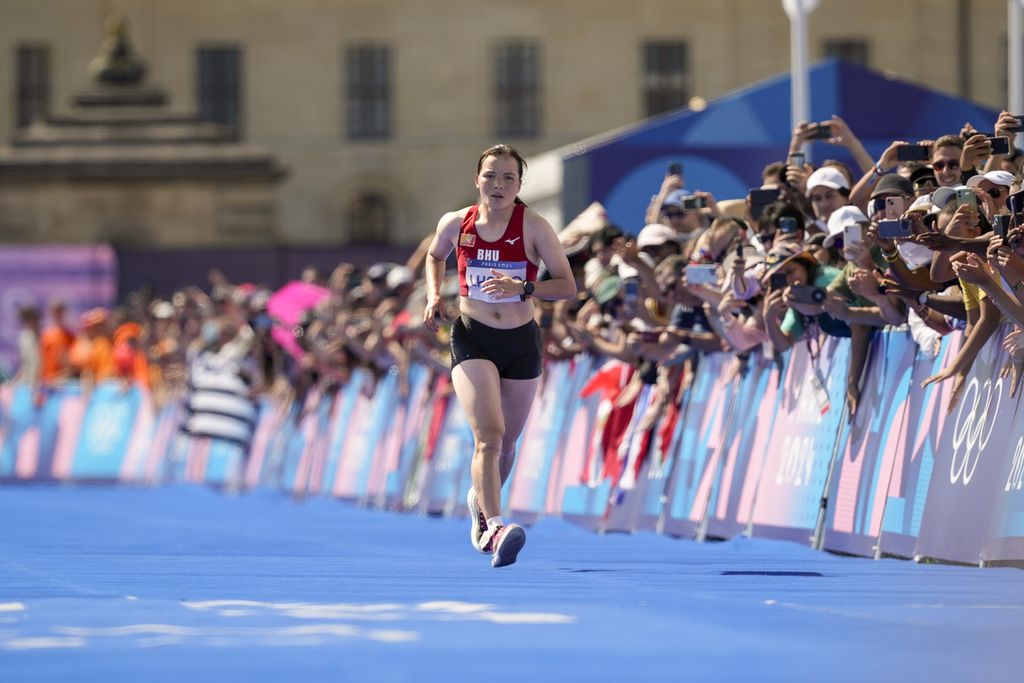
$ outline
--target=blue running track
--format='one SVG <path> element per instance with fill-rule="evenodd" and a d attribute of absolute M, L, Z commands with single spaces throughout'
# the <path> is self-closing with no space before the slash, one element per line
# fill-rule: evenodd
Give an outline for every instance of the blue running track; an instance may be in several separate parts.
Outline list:
<path fill-rule="evenodd" d="M 186 681 L 410 681 L 526 681 L 1020 681 L 1024 667 L 1024 573 L 1018 570 L 921 565 L 895 560 L 873 561 L 832 556 L 790 543 L 745 539 L 703 544 L 646 534 L 599 536 L 550 518 L 532 528 L 518 564 L 497 571 L 468 544 L 468 522 L 372 511 L 322 498 L 299 503 L 269 491 L 234 497 L 195 487 L 147 489 L 30 486 L 0 488 L 0 681 Z"/>

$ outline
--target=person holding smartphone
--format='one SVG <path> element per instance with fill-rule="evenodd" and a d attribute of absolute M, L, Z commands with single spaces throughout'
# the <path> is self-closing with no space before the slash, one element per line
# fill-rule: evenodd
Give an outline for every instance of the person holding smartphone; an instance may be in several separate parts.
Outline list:
<path fill-rule="evenodd" d="M 441 216 L 429 247 L 425 265 L 427 299 L 423 319 L 425 327 L 434 331 L 446 315 L 440 292 L 448 256 L 456 250 L 460 291 L 460 317 L 453 322 L 451 333 L 452 379 L 456 395 L 467 416 L 475 440 L 471 470 L 473 485 L 467 501 L 471 517 L 471 539 L 476 550 L 492 555 L 492 566 L 499 567 L 514 563 L 525 542 L 525 531 L 516 524 L 505 524 L 501 516 L 501 488 L 511 472 L 515 457 L 516 443 L 528 417 L 542 373 L 540 336 L 535 319 L 534 296 L 548 300 L 570 299 L 576 295 L 575 280 L 563 248 L 550 224 L 518 199 L 525 162 L 517 150 L 504 144 L 486 149 L 478 159 L 474 184 L 479 196 L 476 204 Z M 540 263 L 545 265 L 551 279 L 537 281 Z"/>

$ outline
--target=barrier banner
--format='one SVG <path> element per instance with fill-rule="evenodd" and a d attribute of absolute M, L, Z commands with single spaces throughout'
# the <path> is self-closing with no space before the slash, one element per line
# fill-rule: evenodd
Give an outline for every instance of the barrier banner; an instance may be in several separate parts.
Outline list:
<path fill-rule="evenodd" d="M 936 454 L 917 545 L 915 551 L 918 556 L 976 564 L 982 561 L 982 547 L 996 521 L 997 500 L 1004 493 L 1012 471 L 1016 445 L 1021 435 L 1020 423 L 1015 420 L 1020 397 L 1010 397 L 1010 380 L 999 375 L 1008 357 L 1001 344 L 1004 334 L 995 334 L 979 352 L 967 377 L 959 401 L 944 426 Z"/>
<path fill-rule="evenodd" d="M 951 383 L 932 384 L 921 390 L 921 383 L 951 362 L 960 347 L 962 335 L 958 332 L 943 337 L 938 354 L 933 359 L 918 351 L 914 362 L 908 397 L 907 419 L 897 446 L 897 454 L 885 489 L 886 500 L 876 556 L 889 555 L 906 558 L 913 557 L 921 522 L 939 440 L 947 417 L 946 409 L 951 391 Z"/>
<path fill-rule="evenodd" d="M 396 448 L 393 452 L 394 460 L 387 465 L 385 485 L 377 500 L 378 507 L 401 508 L 418 459 L 422 454 L 426 435 L 425 428 L 430 423 L 427 419 L 433 387 L 432 372 L 425 365 L 413 364 L 409 370 L 409 395 L 405 403 L 405 413 L 401 430 L 394 429 L 397 441 Z"/>
<path fill-rule="evenodd" d="M 261 485 L 268 485 L 275 453 L 275 445 L 281 434 L 288 419 L 289 406 L 283 403 L 278 403 L 266 395 L 256 400 L 256 419 L 244 476 L 244 484 L 246 489 L 253 489 Z"/>
<path fill-rule="evenodd" d="M 33 477 L 36 471 L 36 457 L 39 447 L 38 408 L 35 404 L 31 386 L 22 384 L 8 384 L 0 388 L 3 407 L 2 418 L 0 422 L 0 479 L 15 478 L 25 479 Z"/>
<path fill-rule="evenodd" d="M 603 531 L 633 532 L 636 528 L 645 497 L 646 477 L 645 461 L 651 441 L 651 430 L 642 428 L 643 419 L 654 396 L 655 385 L 643 384 L 634 402 L 632 413 L 621 441 L 617 446 L 619 465 L 616 469 L 620 474 L 617 480 L 613 480 L 606 508 L 599 527 Z M 637 467 L 642 467 L 644 471 L 638 476 Z"/>
<path fill-rule="evenodd" d="M 470 468 L 474 447 L 473 435 L 465 414 L 453 395 L 446 405 L 443 425 L 434 448 L 432 457 L 421 470 L 416 507 L 420 512 L 428 514 L 468 514 L 465 502 L 471 483 Z"/>
<path fill-rule="evenodd" d="M 753 512 L 751 535 L 782 538 L 807 544 L 816 526 L 825 483 L 836 442 L 844 437 L 845 393 L 850 340 L 828 337 L 815 352 L 810 343 L 800 342 L 789 351 L 782 387 L 783 394 L 776 421 L 777 425 L 769 441 Z"/>
<path fill-rule="evenodd" d="M 306 430 L 305 435 L 306 448 L 303 453 L 300 469 L 305 480 L 304 489 L 301 483 L 297 482 L 297 495 L 301 489 L 303 495 L 317 495 L 322 493 L 326 487 L 324 476 L 328 455 L 328 449 L 332 439 L 331 429 L 335 403 L 339 398 L 340 392 L 336 387 L 318 392 L 319 398 L 308 419 L 303 421 L 302 429 Z"/>
<path fill-rule="evenodd" d="M 305 492 L 309 450 L 316 435 L 316 407 L 320 404 L 321 393 L 317 388 L 311 388 L 300 402 L 296 400 L 296 413 L 289 428 L 289 437 L 285 443 L 279 470 L 279 488 L 301 498 Z"/>
<path fill-rule="evenodd" d="M 824 548 L 845 553 L 873 557 L 876 551 L 886 499 L 885 493 L 906 427 L 909 391 L 917 345 L 907 332 L 884 332 L 873 336 L 861 389 L 859 405 L 835 467 L 824 533 Z"/>
<path fill-rule="evenodd" d="M 574 376 L 571 360 L 546 364 L 542 381 L 519 443 L 516 461 L 511 477 L 507 509 L 522 523 L 531 524 L 542 514 L 545 507 L 547 488 L 552 476 L 553 461 L 564 439 L 564 424 L 573 402 Z"/>
<path fill-rule="evenodd" d="M 377 380 L 372 397 L 361 396 L 349 425 L 343 451 L 339 458 L 337 474 L 332 491 L 333 495 L 344 499 L 358 500 L 365 505 L 371 472 L 382 448 L 384 432 L 393 426 L 394 409 L 397 398 L 397 372 L 387 372 Z"/>
<path fill-rule="evenodd" d="M 677 459 L 677 453 L 682 432 L 688 392 L 682 389 L 685 370 L 679 367 L 678 375 L 672 376 L 667 384 L 658 388 L 662 407 L 660 417 L 654 427 L 647 459 L 640 478 L 643 482 L 642 499 L 633 528 L 640 530 L 659 531 L 665 508 L 666 494 Z"/>
<path fill-rule="evenodd" d="M 333 402 L 333 407 L 328 428 L 330 436 L 328 443 L 323 472 L 324 489 L 330 489 L 329 493 L 333 493 L 333 488 L 338 476 L 338 465 L 349 436 L 348 431 L 353 419 L 357 406 L 360 402 L 366 377 L 364 368 L 356 368 L 352 372 L 347 383 L 339 388 Z"/>
<path fill-rule="evenodd" d="M 725 437 L 730 410 L 737 388 L 735 384 L 723 382 L 723 373 L 730 371 L 734 358 L 729 354 L 716 353 L 702 356 L 689 393 L 686 412 L 683 417 L 674 470 L 666 492 L 667 508 L 662 529 L 665 534 L 681 537 L 694 537 L 701 522 L 714 472 L 715 457 Z"/>
<path fill-rule="evenodd" d="M 161 483 L 165 460 L 169 457 L 174 439 L 185 417 L 185 409 L 183 397 L 173 397 L 161 407 L 156 415 L 156 423 L 153 433 L 151 444 L 144 452 L 143 457 L 139 464 L 140 468 L 136 472 L 135 478 L 150 484 Z"/>
<path fill-rule="evenodd" d="M 558 504 L 554 514 L 560 514 L 566 519 L 586 528 L 596 529 L 600 518 L 603 514 L 611 488 L 610 482 L 598 480 L 592 484 L 584 475 L 586 464 L 597 460 L 596 453 L 600 446 L 600 426 L 602 422 L 602 413 L 609 409 L 607 404 L 598 393 L 582 397 L 570 421 L 564 449 L 561 474 L 554 487 Z"/>
<path fill-rule="evenodd" d="M 561 512 L 565 488 L 579 481 L 579 474 L 585 461 L 589 432 L 580 432 L 579 424 L 585 424 L 590 411 L 583 407 L 585 400 L 581 393 L 591 378 L 597 359 L 590 355 L 580 354 L 572 359 L 571 383 L 566 389 L 566 403 L 562 427 L 562 434 L 552 461 L 550 476 L 546 484 L 546 492 L 543 513 L 557 516 Z M 576 419 L 583 415 L 583 420 Z"/>
<path fill-rule="evenodd" d="M 1018 396 L 1018 400 L 1011 440 L 1016 434 L 1016 441 L 1011 441 L 1007 444 L 1008 462 L 1006 481 L 996 496 L 992 523 L 982 548 L 982 562 L 989 562 L 1012 560 L 1018 561 L 1024 558 L 1024 413 Z"/>
<path fill-rule="evenodd" d="M 364 495 L 365 501 L 379 507 L 400 504 L 402 491 L 404 487 L 404 476 L 400 470 L 402 452 L 407 443 L 416 444 L 419 424 L 415 421 L 421 418 L 427 398 L 427 386 L 428 370 L 419 364 L 409 366 L 404 383 L 396 373 L 393 391 L 393 412 L 384 414 L 377 451 L 374 456 Z M 387 404 L 382 404 L 383 409 L 387 410 Z"/>
<path fill-rule="evenodd" d="M 134 385 L 128 385 L 116 380 L 100 382 L 93 388 L 79 433 L 70 469 L 70 477 L 76 479 L 105 480 L 122 478 L 125 461 L 134 442 L 138 445 L 144 437 L 136 436 L 136 427 L 146 430 L 147 422 L 139 420 L 146 407 L 143 391 Z"/>
<path fill-rule="evenodd" d="M 596 531 L 601 525 L 608 508 L 614 482 L 607 465 L 607 452 L 614 447 L 613 439 L 618 433 L 614 420 L 627 413 L 615 407 L 616 399 L 629 382 L 632 375 L 632 367 L 622 361 L 609 360 L 602 363 L 580 392 L 581 403 L 570 424 L 567 451 L 580 455 L 567 460 L 563 467 L 563 473 L 580 472 L 574 483 L 563 488 L 562 516 L 569 521 Z M 571 466 L 577 458 L 580 463 L 579 469 Z"/>
<path fill-rule="evenodd" d="M 708 506 L 705 534 L 713 538 L 727 538 L 745 532 L 750 521 L 755 494 L 757 489 L 766 451 L 782 396 L 779 387 L 781 371 L 772 360 L 758 354 L 749 358 L 735 407 L 725 457 Z"/>

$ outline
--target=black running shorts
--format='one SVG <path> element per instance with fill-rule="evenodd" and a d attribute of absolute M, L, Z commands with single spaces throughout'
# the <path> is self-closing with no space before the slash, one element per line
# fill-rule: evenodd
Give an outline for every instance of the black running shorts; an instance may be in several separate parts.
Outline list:
<path fill-rule="evenodd" d="M 452 325 L 450 341 L 451 351 L 451 364 L 453 368 L 465 360 L 474 359 L 488 360 L 496 366 L 500 378 L 521 380 L 538 378 L 542 372 L 541 336 L 539 328 L 533 320 L 517 328 L 507 329 L 494 328 L 466 316 L 459 316 Z"/>

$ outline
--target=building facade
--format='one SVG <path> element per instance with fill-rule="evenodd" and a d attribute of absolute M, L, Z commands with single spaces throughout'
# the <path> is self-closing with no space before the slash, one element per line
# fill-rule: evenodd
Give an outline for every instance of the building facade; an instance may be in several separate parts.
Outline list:
<path fill-rule="evenodd" d="M 479 151 L 500 140 L 532 155 L 701 99 L 707 100 L 789 69 L 789 24 L 779 0 L 523 0 L 503 7 L 465 0 L 193 0 L 0 0 L 0 143 L 5 144 L 36 118 L 66 111 L 71 95 L 82 87 L 111 14 L 126 19 L 134 47 L 149 66 L 148 81 L 166 90 L 174 103 L 233 130 L 237 140 L 271 151 L 289 173 L 279 189 L 277 241 L 296 245 L 413 244 L 432 231 L 440 214 L 472 201 L 475 164 Z M 1006 0 L 823 0 L 809 20 L 809 57 L 840 56 L 895 76 L 1001 108 L 1006 100 Z"/>

